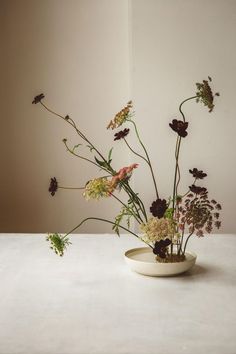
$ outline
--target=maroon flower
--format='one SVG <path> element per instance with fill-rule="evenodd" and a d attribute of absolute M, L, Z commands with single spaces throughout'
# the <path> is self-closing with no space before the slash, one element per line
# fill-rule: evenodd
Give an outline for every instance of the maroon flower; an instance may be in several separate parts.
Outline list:
<path fill-rule="evenodd" d="M 56 178 L 54 177 L 55 178 L 51 178 L 49 189 L 49 193 L 50 192 L 53 197 L 58 189 L 58 183 Z"/>
<path fill-rule="evenodd" d="M 154 217 L 162 218 L 164 215 L 167 208 L 167 204 L 165 199 L 161 200 L 162 199 L 157 199 L 157 200 L 153 202 L 150 208 L 150 211 Z"/>
<path fill-rule="evenodd" d="M 189 186 L 190 191 L 195 194 L 202 194 L 207 192 L 207 189 L 204 187 L 197 186 L 193 184 L 192 186 Z"/>
<path fill-rule="evenodd" d="M 156 240 L 155 245 L 153 251 L 153 253 L 157 255 L 161 258 L 166 258 L 167 248 L 171 243 L 172 242 L 168 239 L 163 240 L 157 241 Z"/>
<path fill-rule="evenodd" d="M 41 102 L 42 99 L 45 98 L 44 94 L 42 93 L 34 97 L 34 101 L 33 99 L 32 104 L 36 104 L 40 102 Z"/>
<path fill-rule="evenodd" d="M 197 179 L 202 179 L 208 175 L 201 170 L 196 169 L 198 168 L 193 168 L 193 170 L 189 170 L 189 171 L 193 176 L 194 177 Z"/>
<path fill-rule="evenodd" d="M 178 133 L 179 136 L 182 137 L 186 137 L 188 133 L 187 133 L 186 129 L 188 128 L 188 122 L 184 122 L 180 120 L 174 119 L 173 118 L 172 123 L 169 123 L 169 125 L 172 129 L 173 130 Z"/>
<path fill-rule="evenodd" d="M 130 129 L 125 128 L 124 130 L 120 131 L 113 136 L 115 136 L 114 140 L 119 140 L 125 138 L 128 134 L 130 130 Z"/>

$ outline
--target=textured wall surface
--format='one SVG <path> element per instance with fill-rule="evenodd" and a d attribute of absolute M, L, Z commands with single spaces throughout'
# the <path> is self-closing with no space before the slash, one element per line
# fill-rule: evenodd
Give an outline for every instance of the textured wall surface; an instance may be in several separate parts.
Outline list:
<path fill-rule="evenodd" d="M 178 103 L 195 93 L 195 82 L 200 81 L 210 75 L 213 79 L 213 87 L 222 94 L 217 100 L 214 113 L 209 114 L 206 108 L 193 102 L 185 105 L 184 109 L 189 126 L 189 134 L 181 146 L 181 159 L 182 177 L 180 191 L 185 191 L 192 181 L 187 169 L 197 167 L 206 171 L 209 175 L 204 182 L 214 198 L 223 203 L 223 226 L 221 232 L 235 232 L 236 226 L 234 201 L 236 196 L 235 136 L 236 126 L 234 98 L 236 77 L 236 52 L 235 48 L 236 26 L 236 1 L 154 0 L 78 0 L 8 1 L 2 0 L 0 13 L 2 55 L 1 59 L 2 77 L 0 86 L 1 94 L 1 135 L 0 232 L 26 232 L 67 231 L 88 215 L 106 216 L 109 220 L 119 211 L 119 204 L 114 200 L 105 200 L 101 202 L 85 202 L 80 191 L 59 191 L 53 199 L 47 191 L 50 177 L 56 176 L 63 186 L 82 186 L 93 176 L 101 175 L 94 167 L 69 155 L 61 141 L 66 136 L 73 145 L 80 141 L 69 127 L 37 106 L 31 105 L 32 97 L 44 91 L 48 105 L 64 115 L 69 113 L 105 154 L 114 145 L 112 132 L 106 130 L 107 123 L 113 116 L 131 97 L 134 101 L 137 121 L 142 136 L 150 153 L 156 173 L 159 191 L 162 198 L 168 198 L 172 191 L 174 164 L 175 135 L 167 125 L 171 120 L 178 117 Z M 138 158 L 133 155 L 118 141 L 114 155 L 114 167 L 118 169 L 133 162 L 141 162 L 133 177 L 133 186 L 144 198 L 148 207 L 155 198 L 149 172 Z M 100 223 L 88 223 L 76 232 L 109 232 L 111 227 Z M 130 140 L 138 150 L 134 134 L 130 134 Z"/>

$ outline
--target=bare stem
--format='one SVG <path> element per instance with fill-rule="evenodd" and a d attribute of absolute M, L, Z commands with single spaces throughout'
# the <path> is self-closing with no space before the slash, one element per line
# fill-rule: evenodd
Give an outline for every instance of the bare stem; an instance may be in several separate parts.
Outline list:
<path fill-rule="evenodd" d="M 147 162 L 149 166 L 151 173 L 155 189 L 157 199 L 159 198 L 158 189 L 157 191 L 157 186 L 153 170 L 151 162 L 147 151 L 141 139 L 136 125 L 134 121 L 130 119 L 127 121 L 131 122 L 134 126 L 137 138 L 138 138 L 139 142 L 141 145 L 145 153 L 147 160 Z"/>
<path fill-rule="evenodd" d="M 106 222 L 112 225 L 115 225 L 115 223 L 109 220 L 101 218 L 95 217 L 89 217 L 83 220 L 69 232 L 63 236 L 63 239 L 67 237 L 70 234 L 81 226 L 81 225 L 89 220 L 96 220 Z M 131 231 L 125 227 L 119 225 L 119 229 L 120 228 L 130 233 L 153 249 L 154 247 L 150 245 L 146 242 L 140 237 L 135 233 Z"/>

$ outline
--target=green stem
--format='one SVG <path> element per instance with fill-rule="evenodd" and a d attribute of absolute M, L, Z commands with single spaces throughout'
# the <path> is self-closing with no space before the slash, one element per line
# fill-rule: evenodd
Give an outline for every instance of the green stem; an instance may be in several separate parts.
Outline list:
<path fill-rule="evenodd" d="M 138 215 L 134 215 L 136 214 L 131 210 L 133 209 L 130 208 L 115 195 L 112 193 L 111 192 L 111 196 L 112 196 L 118 201 L 128 210 L 129 210 L 129 211 L 133 216 L 140 225 L 143 221 Z"/>
<path fill-rule="evenodd" d="M 185 242 L 183 253 L 184 255 L 186 250 L 187 244 L 190 238 L 194 232 L 194 228 L 193 231 L 190 233 Z"/>
<path fill-rule="evenodd" d="M 75 227 L 69 232 L 62 237 L 64 239 L 70 234 L 81 226 L 81 225 L 89 220 L 96 220 L 106 222 L 110 224 L 115 225 L 115 223 L 106 219 L 95 217 L 89 217 L 83 220 Z M 120 225 L 119 224 L 119 228 L 120 228 L 135 236 L 137 238 L 146 244 L 151 248 L 153 249 L 154 247 L 150 245 L 141 238 L 136 234 L 128 229 Z"/>
<path fill-rule="evenodd" d="M 104 162 L 108 162 L 107 161 L 104 157 L 99 151 L 88 139 L 77 127 L 73 119 L 69 118 L 70 119 L 67 119 L 63 116 L 55 112 L 49 108 L 41 101 L 40 100 L 41 105 L 49 112 L 54 115 L 62 119 L 73 127 L 76 131 L 78 135 L 90 145 L 97 154 L 101 157 Z M 114 170 L 113 172 L 115 172 Z"/>
<path fill-rule="evenodd" d="M 157 199 L 159 198 L 158 189 L 157 191 L 157 186 L 153 170 L 151 162 L 147 151 L 142 141 L 138 132 L 138 131 L 137 127 L 134 121 L 130 119 L 126 120 L 130 122 L 134 125 L 134 127 L 136 134 L 137 137 L 145 153 L 147 160 L 147 162 L 149 166 L 151 173 L 155 189 Z"/>
<path fill-rule="evenodd" d="M 177 183 L 177 176 L 179 169 L 179 165 L 178 160 L 179 162 L 179 157 L 181 141 L 181 137 L 179 136 L 178 135 L 176 143 L 175 156 L 176 161 L 175 168 L 174 178 L 173 197 L 173 208 L 175 211 L 177 193 L 177 189 L 180 181 L 180 171 L 179 174 L 179 178 Z M 179 112 L 181 113 L 183 120 L 184 123 L 185 121 L 185 116 L 182 110 L 182 108 L 183 104 L 190 100 L 197 98 L 196 94 L 195 96 L 190 97 L 181 102 L 181 103 L 179 106 Z"/>
<path fill-rule="evenodd" d="M 149 164 L 148 160 L 144 157 L 138 153 L 133 150 L 125 138 L 124 139 L 124 140 L 129 149 L 136 155 L 141 158 L 148 164 Z"/>

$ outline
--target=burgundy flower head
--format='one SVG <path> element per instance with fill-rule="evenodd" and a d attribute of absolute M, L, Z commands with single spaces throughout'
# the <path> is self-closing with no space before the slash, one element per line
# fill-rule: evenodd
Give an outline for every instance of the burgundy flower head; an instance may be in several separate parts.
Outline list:
<path fill-rule="evenodd" d="M 164 215 L 167 208 L 167 204 L 165 199 L 161 200 L 162 199 L 157 199 L 157 200 L 153 202 L 150 208 L 150 211 L 154 217 L 162 218 Z"/>
<path fill-rule="evenodd" d="M 42 99 L 45 98 L 44 94 L 42 93 L 34 97 L 34 101 L 33 99 L 32 104 L 36 104 L 40 102 L 41 102 Z"/>
<path fill-rule="evenodd" d="M 125 128 L 124 130 L 120 131 L 113 136 L 115 137 L 114 140 L 119 140 L 125 138 L 129 133 L 130 129 Z"/>
<path fill-rule="evenodd" d="M 50 192 L 53 197 L 58 189 L 58 183 L 56 177 L 52 178 L 51 179 L 49 188 L 49 192 Z"/>
<path fill-rule="evenodd" d="M 198 168 L 193 168 L 193 170 L 189 170 L 189 171 L 193 176 L 194 177 L 197 179 L 202 179 L 208 175 L 201 170 L 196 169 Z"/>
<path fill-rule="evenodd" d="M 188 122 L 184 122 L 181 120 L 173 119 L 171 124 L 170 122 L 169 125 L 172 129 L 173 130 L 181 137 L 186 137 L 188 133 L 187 133 L 186 129 L 188 128 Z"/>
<path fill-rule="evenodd" d="M 161 258 L 166 258 L 166 250 L 167 252 L 166 248 L 171 244 L 171 241 L 169 239 L 165 239 L 165 240 L 156 241 L 155 244 L 153 251 L 153 253 L 157 255 Z"/>
<path fill-rule="evenodd" d="M 195 194 L 202 194 L 207 192 L 207 189 L 204 187 L 197 186 L 193 184 L 192 186 L 189 186 L 190 191 Z"/>

